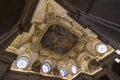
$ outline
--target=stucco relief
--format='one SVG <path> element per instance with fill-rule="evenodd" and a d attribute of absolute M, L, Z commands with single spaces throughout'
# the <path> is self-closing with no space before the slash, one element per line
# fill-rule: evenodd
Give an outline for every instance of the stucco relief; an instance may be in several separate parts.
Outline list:
<path fill-rule="evenodd" d="M 31 72 L 35 73 L 35 71 L 32 71 L 32 66 L 34 66 L 34 62 L 37 61 L 42 64 L 46 63 L 50 63 L 49 64 L 51 68 L 49 74 L 46 74 L 41 71 L 45 71 L 43 70 L 37 70 L 40 71 L 36 73 L 38 73 L 47 76 L 51 76 L 58 77 L 66 79 L 71 79 L 76 76 L 80 73 L 86 73 L 90 75 L 93 73 L 98 71 L 102 69 L 99 65 L 92 64 L 96 62 L 91 60 L 96 60 L 96 61 L 103 58 L 107 55 L 114 51 L 114 50 L 111 46 L 107 45 L 107 52 L 103 54 L 99 54 L 96 50 L 96 48 L 95 48 L 98 43 L 103 43 L 97 37 L 97 35 L 87 28 L 87 29 L 84 28 L 71 18 L 67 15 L 68 12 L 53 0 L 40 0 L 33 17 L 32 21 L 31 21 L 33 25 L 32 25 L 30 30 L 27 34 L 27 32 L 24 32 L 17 37 L 13 42 L 6 50 L 9 51 L 13 52 L 19 55 L 18 58 L 24 56 L 28 57 L 30 62 L 29 67 L 19 71 Z M 59 72 L 61 68 L 63 68 L 67 71 L 66 72 L 64 76 L 58 72 L 59 74 L 55 75 L 54 72 L 54 68 L 57 68 Z M 52 30 L 48 30 L 52 27 L 50 26 L 52 26 L 56 25 L 60 25 L 58 26 L 62 28 L 58 29 L 59 36 L 56 32 L 57 29 Z M 15 64 L 17 62 L 15 61 L 12 66 L 11 69 L 16 70 L 18 70 Z M 61 52 L 61 49 L 64 50 L 68 49 L 69 47 L 69 50 L 65 51 L 65 54 L 57 54 Z M 48 36 L 45 40 L 44 38 L 45 36 L 48 31 L 52 33 L 48 33 L 47 36 Z M 94 71 L 93 68 L 93 67 L 95 67 L 98 69 Z M 72 69 L 75 71 L 71 72 L 71 70 Z M 61 39 L 63 41 L 60 43 Z M 91 64 L 94 65 L 92 67 Z M 63 30 L 63 32 L 60 31 Z M 71 36 L 72 33 L 72 38 Z M 72 44 L 75 43 L 74 45 Z M 51 43 L 50 41 L 51 39 Z M 49 47 L 48 45 L 49 43 Z"/>

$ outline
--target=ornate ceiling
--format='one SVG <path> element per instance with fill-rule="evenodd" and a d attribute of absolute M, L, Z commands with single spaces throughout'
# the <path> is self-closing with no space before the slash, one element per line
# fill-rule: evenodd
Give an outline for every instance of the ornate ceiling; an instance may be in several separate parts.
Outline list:
<path fill-rule="evenodd" d="M 32 19 L 32 25 L 30 30 L 28 33 L 24 32 L 18 36 L 6 50 L 12 52 L 19 55 L 18 57 L 13 63 L 11 70 L 15 70 L 25 72 L 29 72 L 39 74 L 41 74 L 45 76 L 59 77 L 65 79 L 72 79 L 81 73 L 85 73 L 91 75 L 92 75 L 102 70 L 102 68 L 97 62 L 113 52 L 114 50 L 111 46 L 104 43 L 98 39 L 96 34 L 89 29 L 88 28 L 84 28 L 79 24 L 67 15 L 68 12 L 53 0 L 40 0 L 40 1 L 35 11 L 34 15 Z"/>

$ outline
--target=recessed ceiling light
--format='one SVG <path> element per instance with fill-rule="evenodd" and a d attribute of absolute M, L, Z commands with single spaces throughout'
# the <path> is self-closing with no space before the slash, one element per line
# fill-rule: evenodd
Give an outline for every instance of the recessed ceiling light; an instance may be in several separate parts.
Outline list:
<path fill-rule="evenodd" d="M 42 71 L 45 73 L 49 73 L 51 70 L 50 64 L 46 63 L 45 62 L 42 66 Z"/>
<path fill-rule="evenodd" d="M 106 46 L 104 43 L 98 43 L 96 46 L 96 50 L 97 52 L 103 54 L 101 53 L 106 53 L 108 50 L 107 44 Z"/>
<path fill-rule="evenodd" d="M 21 57 L 17 59 L 16 64 L 17 68 L 20 69 L 24 69 L 28 67 L 29 63 L 29 59 L 26 57 Z"/>
<path fill-rule="evenodd" d="M 64 77 L 66 77 L 67 76 L 67 72 L 66 72 L 65 68 L 61 68 L 60 70 L 60 74 Z"/>

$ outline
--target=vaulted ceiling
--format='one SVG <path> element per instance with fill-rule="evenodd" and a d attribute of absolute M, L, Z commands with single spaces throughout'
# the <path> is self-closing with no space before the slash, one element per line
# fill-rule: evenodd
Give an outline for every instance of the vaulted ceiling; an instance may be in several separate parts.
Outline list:
<path fill-rule="evenodd" d="M 109 65 L 108 68 L 104 68 L 104 65 L 108 65 L 107 61 L 113 65 L 117 65 L 113 62 L 120 62 L 118 55 L 120 53 L 118 49 L 120 49 L 119 42 L 119 19 L 120 15 L 118 11 L 120 2 L 118 1 L 112 2 L 114 1 L 85 0 L 75 0 L 77 1 L 69 0 L 40 0 L 32 1 L 34 0 L 14 1 L 14 0 L 9 2 L 10 6 L 5 6 L 6 3 L 5 0 L 1 3 L 1 7 L 2 13 L 0 13 L 1 17 L 0 18 L 0 23 L 1 27 L 0 32 L 1 37 L 0 38 L 0 52 L 3 55 L 0 55 L 1 59 L 1 64 L 5 64 L 5 65 L 9 63 L 8 68 L 7 65 L 1 73 L 3 74 L 10 69 L 10 73 L 6 74 L 8 77 L 13 75 L 18 76 L 14 73 L 20 73 L 20 75 L 25 74 L 31 75 L 31 80 L 36 76 L 38 76 L 34 79 L 40 79 L 43 77 L 47 79 L 51 77 L 51 80 L 57 79 L 79 80 L 79 77 L 81 78 L 80 80 L 89 80 L 96 79 L 103 75 L 100 79 L 107 78 L 106 74 L 108 75 L 110 67 L 113 71 L 115 68 Z M 103 6 L 108 5 L 104 9 L 99 5 L 104 2 Z M 116 80 L 119 79 L 110 72 L 109 78 L 111 74 Z M 108 15 L 110 8 L 115 11 Z M 8 58 L 14 56 L 14 59 Z M 1 77 L 4 79 L 6 77 Z M 103 70 L 106 69 L 106 72 Z M 119 72 L 114 72 L 117 73 Z M 95 75 L 100 75 L 98 76 Z"/>

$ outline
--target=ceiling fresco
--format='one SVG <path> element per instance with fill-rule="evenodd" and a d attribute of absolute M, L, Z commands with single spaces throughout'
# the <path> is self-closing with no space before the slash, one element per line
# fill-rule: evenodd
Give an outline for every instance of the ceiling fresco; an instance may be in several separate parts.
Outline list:
<path fill-rule="evenodd" d="M 63 28 L 62 26 L 58 25 L 51 25 L 47 31 L 46 32 L 41 42 L 41 43 L 43 47 L 56 52 L 56 53 L 60 53 L 63 54 L 68 53 L 68 52 L 78 41 L 79 40 L 78 37 L 77 37 L 69 31 Z"/>

